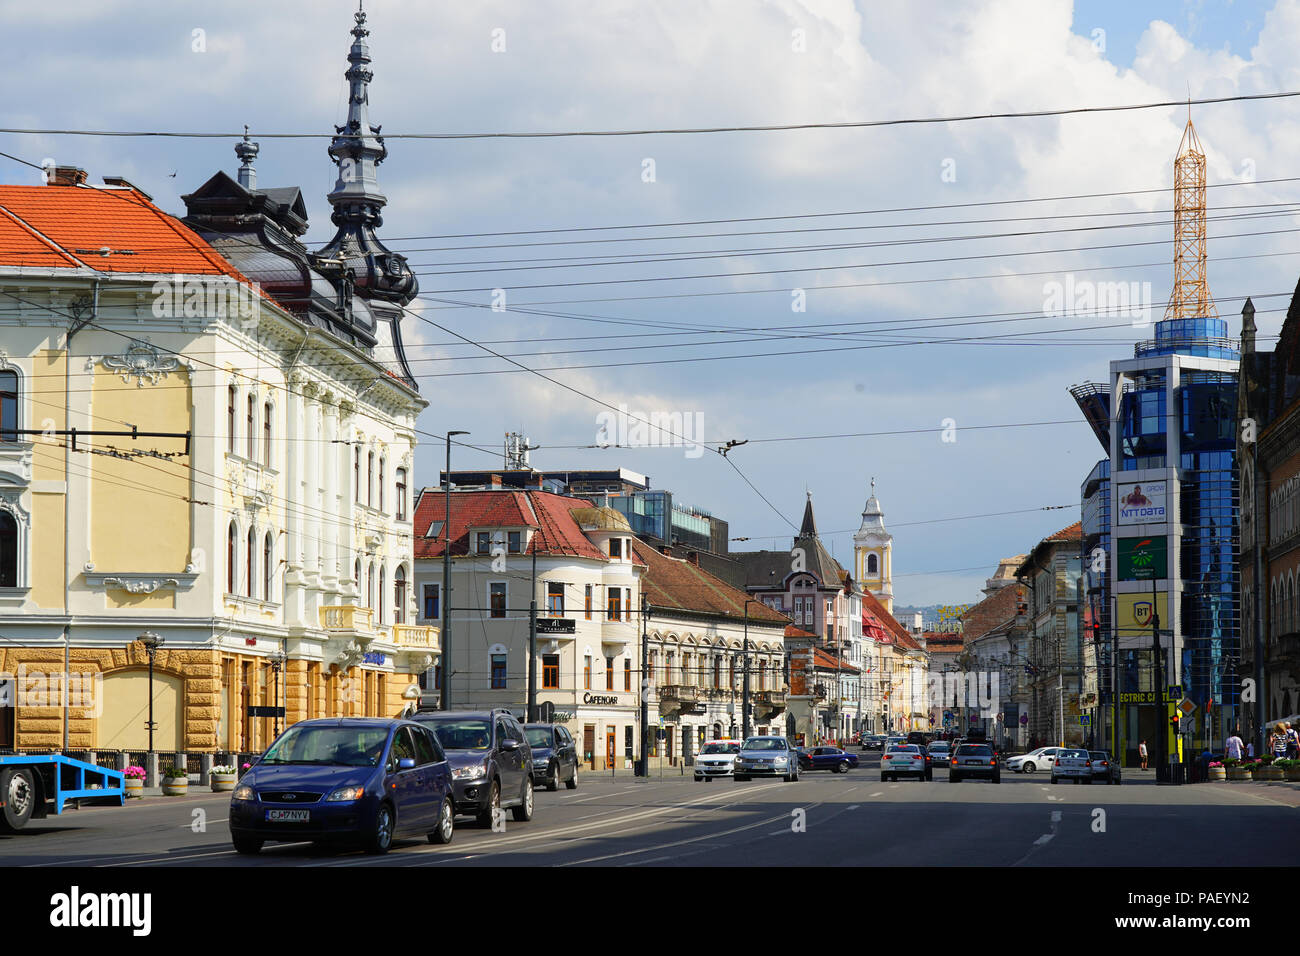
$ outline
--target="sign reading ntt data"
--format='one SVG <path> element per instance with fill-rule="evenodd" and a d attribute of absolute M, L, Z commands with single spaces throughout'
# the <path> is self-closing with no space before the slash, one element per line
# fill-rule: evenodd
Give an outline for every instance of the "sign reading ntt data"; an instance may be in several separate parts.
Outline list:
<path fill-rule="evenodd" d="M 1145 523 L 1157 523 L 1166 521 L 1166 481 L 1153 481 L 1142 483 L 1119 484 L 1119 510 L 1117 524 L 1122 525 Z"/>

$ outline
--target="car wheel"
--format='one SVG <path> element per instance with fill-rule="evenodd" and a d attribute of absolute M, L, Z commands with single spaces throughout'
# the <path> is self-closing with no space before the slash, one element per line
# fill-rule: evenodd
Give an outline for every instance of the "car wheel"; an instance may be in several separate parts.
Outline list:
<path fill-rule="evenodd" d="M 702 775 L 698 774 L 694 775 L 694 782 L 699 782 L 703 780 L 704 779 Z"/>
<path fill-rule="evenodd" d="M 552 763 L 551 767 L 551 771 L 547 779 L 546 789 L 550 792 L 554 792 L 558 791 L 560 782 L 558 763 Z"/>
<path fill-rule="evenodd" d="M 933 778 L 933 771 L 929 769 L 925 774 L 923 779 L 927 782 L 932 782 Z"/>
<path fill-rule="evenodd" d="M 575 765 L 572 775 L 568 781 L 566 781 L 566 788 L 570 790 L 576 789 L 578 784 L 578 770 L 576 764 Z"/>
<path fill-rule="evenodd" d="M 949 779 L 951 783 L 959 783 L 961 780 L 960 774 L 950 773 Z"/>
<path fill-rule="evenodd" d="M 992 782 L 995 784 L 1000 784 L 1000 774 L 995 773 L 992 778 Z"/>
<path fill-rule="evenodd" d="M 232 835 L 232 844 L 235 851 L 240 854 L 249 855 L 254 855 L 258 854 L 264 845 L 264 840 L 256 838 Z"/>
<path fill-rule="evenodd" d="M 1050 779 L 1051 785 L 1055 785 L 1059 783 L 1058 779 L 1054 776 L 1053 775 Z"/>
<path fill-rule="evenodd" d="M 454 834 L 454 815 L 451 797 L 444 798 L 436 829 L 427 835 L 428 841 L 433 844 L 445 845 L 451 842 Z"/>
<path fill-rule="evenodd" d="M 394 829 L 394 815 L 390 806 L 386 804 L 381 804 L 376 812 L 375 820 L 372 831 L 368 836 L 365 848 L 366 852 L 373 854 L 382 854 L 387 853 L 391 846 Z"/>
<path fill-rule="evenodd" d="M 37 792 L 32 772 L 26 769 L 10 768 L 0 773 L 0 830 L 12 832 L 22 828 L 30 819 L 35 806 Z"/>
<path fill-rule="evenodd" d="M 500 808 L 500 790 L 499 783 L 495 778 L 491 785 L 487 802 L 483 811 L 477 814 L 477 823 L 482 828 L 492 828 L 494 811 Z"/>
<path fill-rule="evenodd" d="M 748 781 L 749 777 L 739 774 L 733 774 L 733 779 L 738 782 Z"/>
<path fill-rule="evenodd" d="M 1022 764 L 1022 772 L 1030 774 L 1034 773 L 1036 768 L 1034 763 L 1030 762 L 1025 762 L 1027 763 Z"/>
<path fill-rule="evenodd" d="M 850 768 L 848 761 L 842 761 L 837 768 L 837 772 L 847 774 Z"/>
<path fill-rule="evenodd" d="M 534 807 L 534 790 L 531 778 L 527 777 L 525 781 L 525 785 L 522 804 L 511 809 L 513 818 L 517 822 L 527 822 L 532 819 Z"/>

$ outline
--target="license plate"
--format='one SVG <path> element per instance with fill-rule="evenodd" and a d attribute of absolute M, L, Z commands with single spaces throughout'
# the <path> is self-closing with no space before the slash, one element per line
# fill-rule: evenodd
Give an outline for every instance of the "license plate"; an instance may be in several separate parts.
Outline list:
<path fill-rule="evenodd" d="M 266 811 L 266 820 L 269 822 L 308 822 L 310 818 L 310 811 L 305 809 L 281 810 L 270 809 Z"/>

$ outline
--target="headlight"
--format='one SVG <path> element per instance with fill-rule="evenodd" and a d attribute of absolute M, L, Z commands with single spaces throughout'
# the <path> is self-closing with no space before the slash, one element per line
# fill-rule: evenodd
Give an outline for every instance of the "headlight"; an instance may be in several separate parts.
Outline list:
<path fill-rule="evenodd" d="M 485 768 L 480 765 L 474 765 L 472 766 L 460 767 L 452 769 L 452 776 L 454 780 L 470 780 L 479 778 L 485 775 Z"/>
<path fill-rule="evenodd" d="M 788 758 L 783 756 L 778 756 L 775 760 L 775 764 L 784 764 L 788 762 Z"/>
<path fill-rule="evenodd" d="M 240 785 L 232 792 L 232 799 L 240 801 L 256 801 L 256 794 L 252 787 L 247 785 Z"/>
<path fill-rule="evenodd" d="M 351 786 L 338 788 L 329 794 L 326 798 L 326 802 L 352 802 L 361 799 L 364 795 L 365 790 L 364 786 Z"/>

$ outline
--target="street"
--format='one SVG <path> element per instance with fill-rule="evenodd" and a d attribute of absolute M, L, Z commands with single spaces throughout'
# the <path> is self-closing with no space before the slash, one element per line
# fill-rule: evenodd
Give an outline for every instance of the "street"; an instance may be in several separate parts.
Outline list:
<path fill-rule="evenodd" d="M 193 866 L 336 867 L 477 865 L 562 866 L 1088 866 L 1179 867 L 1287 865 L 1292 861 L 1278 849 L 1300 845 L 1300 791 L 1283 787 L 1219 784 L 1157 786 L 1152 775 L 1127 770 L 1123 786 L 1051 784 L 1047 775 L 1004 773 L 1000 786 L 976 780 L 950 784 L 945 769 L 936 770 L 933 782 L 881 783 L 877 755 L 863 755 L 863 765 L 847 774 L 804 773 L 796 784 L 775 780 L 694 782 L 689 775 L 640 780 L 585 773 L 577 790 L 537 793 L 535 817 L 528 823 L 507 822 L 504 834 L 480 829 L 468 818 L 458 818 L 454 841 L 444 848 L 406 839 L 384 857 L 301 844 L 269 844 L 258 857 L 241 857 L 231 850 L 226 822 L 228 795 L 211 794 L 133 801 L 123 808 L 88 808 L 37 821 L 16 835 L 0 837 L 0 858 L 6 865 L 104 867 Z"/>

